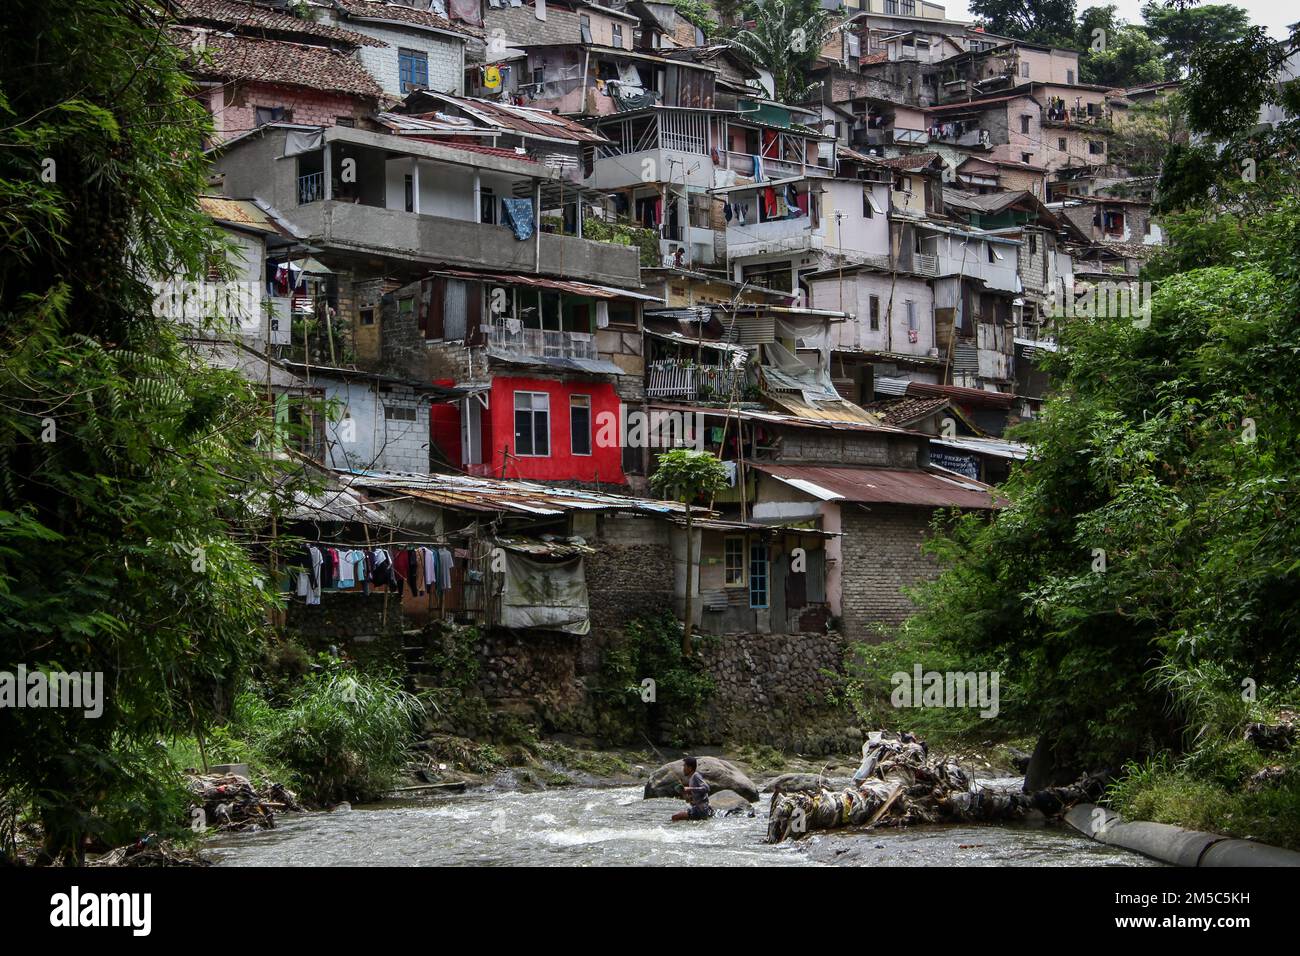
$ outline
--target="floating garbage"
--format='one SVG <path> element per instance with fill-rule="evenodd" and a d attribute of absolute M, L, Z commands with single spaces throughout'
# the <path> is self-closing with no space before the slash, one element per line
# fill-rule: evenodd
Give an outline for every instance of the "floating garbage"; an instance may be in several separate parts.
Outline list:
<path fill-rule="evenodd" d="M 769 811 L 767 840 L 772 844 L 813 831 L 845 827 L 902 826 L 947 820 L 986 821 L 1015 819 L 1036 810 L 1049 815 L 1059 813 L 1074 803 L 1097 798 L 1102 790 L 1102 780 L 1090 777 L 1070 787 L 1053 788 L 1031 794 L 994 792 L 979 789 L 970 775 L 955 760 L 931 756 L 926 742 L 910 734 L 872 731 L 863 746 L 862 761 L 850 786 L 834 790 L 815 775 L 787 775 L 773 791 Z"/>
<path fill-rule="evenodd" d="M 247 777 L 232 773 L 223 774 L 197 775 L 190 778 L 189 788 L 194 801 L 191 812 L 196 828 L 213 828 L 223 831 L 240 831 L 274 828 L 276 814 L 284 812 L 300 812 L 304 809 L 298 802 L 296 795 L 281 784 L 271 784 L 258 791 Z"/>

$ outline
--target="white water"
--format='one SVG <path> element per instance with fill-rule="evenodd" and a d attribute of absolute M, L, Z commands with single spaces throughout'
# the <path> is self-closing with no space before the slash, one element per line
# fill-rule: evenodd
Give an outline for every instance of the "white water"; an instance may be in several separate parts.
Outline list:
<path fill-rule="evenodd" d="M 1035 866 L 1152 865 L 1146 859 L 1090 841 L 1066 827 L 944 826 L 829 833 L 775 846 L 764 844 L 766 800 L 756 806 L 757 816 L 717 816 L 708 821 L 671 823 L 668 818 L 683 805 L 673 800 L 644 800 L 639 786 L 606 788 L 560 788 L 537 792 L 483 790 L 457 795 L 431 795 L 343 811 L 286 816 L 275 829 L 261 833 L 220 835 L 209 844 L 218 865 L 302 866 L 365 865 L 432 866 L 463 865 L 648 865 L 805 866 L 828 865 L 1030 865 Z"/>

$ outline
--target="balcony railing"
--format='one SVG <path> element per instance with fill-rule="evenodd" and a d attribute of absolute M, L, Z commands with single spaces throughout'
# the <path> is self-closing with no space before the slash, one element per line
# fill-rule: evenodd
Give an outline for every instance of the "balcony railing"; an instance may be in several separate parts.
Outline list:
<path fill-rule="evenodd" d="M 297 183 L 298 204 L 303 205 L 314 202 L 321 201 L 325 198 L 324 182 L 324 175 L 323 171 L 298 176 Z"/>
<path fill-rule="evenodd" d="M 496 350 L 534 357 L 561 358 L 598 359 L 598 355 L 593 334 L 573 331 L 561 331 L 525 328 L 521 327 L 513 328 L 503 323 L 494 323 L 488 330 L 488 347 Z"/>
<path fill-rule="evenodd" d="M 934 277 L 938 275 L 938 261 L 936 256 L 918 253 L 914 253 L 912 257 L 912 263 L 914 272 L 921 275 Z"/>
<path fill-rule="evenodd" d="M 705 395 L 722 396 L 730 395 L 742 374 L 742 370 L 700 365 L 676 360 L 663 360 L 650 365 L 647 386 L 647 396 L 653 398 L 677 398 L 698 399 Z"/>

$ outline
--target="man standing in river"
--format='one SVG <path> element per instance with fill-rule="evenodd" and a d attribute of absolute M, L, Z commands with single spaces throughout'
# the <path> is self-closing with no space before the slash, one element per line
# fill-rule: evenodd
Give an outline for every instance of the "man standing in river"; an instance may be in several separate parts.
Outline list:
<path fill-rule="evenodd" d="M 683 761 L 684 771 L 688 779 L 683 788 L 683 797 L 691 804 L 687 810 L 678 812 L 671 817 L 672 821 L 691 820 L 702 820 L 710 818 L 713 812 L 709 804 L 709 786 L 697 769 L 697 759 L 692 756 L 684 756 Z"/>

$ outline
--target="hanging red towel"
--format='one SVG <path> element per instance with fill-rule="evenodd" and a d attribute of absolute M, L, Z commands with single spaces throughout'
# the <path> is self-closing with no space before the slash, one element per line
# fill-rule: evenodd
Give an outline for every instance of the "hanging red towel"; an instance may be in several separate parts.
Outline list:
<path fill-rule="evenodd" d="M 769 186 L 763 192 L 763 196 L 764 212 L 767 217 L 775 217 L 777 210 L 777 199 L 775 189 Z"/>
<path fill-rule="evenodd" d="M 409 566 L 409 552 L 404 550 L 398 550 L 393 552 L 393 567 L 399 580 L 404 580 L 407 578 Z"/>
<path fill-rule="evenodd" d="M 803 215 L 808 215 L 809 211 L 809 192 L 802 192 L 797 194 L 796 198 L 797 206 Z"/>

